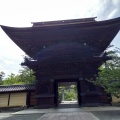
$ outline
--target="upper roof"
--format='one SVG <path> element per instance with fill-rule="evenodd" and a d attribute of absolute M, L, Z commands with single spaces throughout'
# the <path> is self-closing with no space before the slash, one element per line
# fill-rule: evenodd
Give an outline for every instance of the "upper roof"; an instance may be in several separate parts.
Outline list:
<path fill-rule="evenodd" d="M 75 43 L 83 45 L 85 45 L 98 49 L 99 52 L 103 52 L 108 46 L 111 42 L 118 32 L 120 28 L 120 18 L 110 19 L 112 20 L 100 21 L 95 21 L 95 18 L 87 18 L 83 19 L 79 19 L 67 20 L 57 21 L 43 22 L 39 22 L 33 23 L 33 25 L 32 27 L 22 28 L 17 28 L 11 27 L 1 26 L 2 28 L 11 39 L 27 54 L 31 57 L 33 58 L 42 50 L 53 45 L 55 45 L 63 43 Z"/>
<path fill-rule="evenodd" d="M 62 20 L 57 21 L 53 21 L 39 22 L 32 22 L 34 28 L 35 27 L 48 26 L 56 26 L 61 25 L 65 25 L 69 24 L 67 25 L 72 24 L 84 23 L 89 22 L 95 22 L 95 18 L 97 17 L 92 17 L 94 18 L 90 18 L 76 19 Z"/>
<path fill-rule="evenodd" d="M 25 84 L 21 85 L 12 85 L 0 86 L 0 93 L 7 92 L 11 92 L 24 91 L 35 90 L 35 85 L 33 84 Z"/>

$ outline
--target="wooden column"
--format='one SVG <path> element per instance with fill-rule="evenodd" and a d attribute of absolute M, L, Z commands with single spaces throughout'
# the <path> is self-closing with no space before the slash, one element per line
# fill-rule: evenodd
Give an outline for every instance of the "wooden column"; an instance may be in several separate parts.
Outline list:
<path fill-rule="evenodd" d="M 44 78 L 37 80 L 36 83 L 36 96 L 38 103 L 37 101 L 37 106 L 40 108 L 49 108 L 54 106 L 54 95 L 53 90 L 54 92 L 53 85 L 54 87 L 53 83 L 54 85 L 54 81 L 52 81 L 49 79 L 42 79 Z"/>
<path fill-rule="evenodd" d="M 81 78 L 83 77 L 79 78 L 80 90 L 80 99 L 81 105 L 84 104 L 84 100 L 85 90 L 85 82 L 83 78 Z"/>

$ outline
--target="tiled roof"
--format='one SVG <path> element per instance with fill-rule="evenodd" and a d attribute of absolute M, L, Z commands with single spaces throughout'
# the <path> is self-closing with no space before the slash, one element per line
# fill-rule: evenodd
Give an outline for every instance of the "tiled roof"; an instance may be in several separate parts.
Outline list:
<path fill-rule="evenodd" d="M 22 85 L 12 85 L 0 86 L 0 92 L 9 92 L 18 91 L 22 91 L 35 90 L 35 85 L 33 84 L 26 84 Z"/>
<path fill-rule="evenodd" d="M 60 43 L 67 43 L 74 42 L 80 44 L 84 46 L 86 45 L 97 48 L 98 49 L 102 52 L 105 50 L 116 35 L 120 29 L 120 17 L 116 18 L 110 20 L 98 21 L 93 20 L 96 18 L 75 19 L 71 20 L 67 20 L 42 22 L 33 23 L 33 27 L 21 27 L 23 28 L 13 27 L 1 26 L 1 27 L 5 32 L 12 40 L 14 42 L 28 55 L 33 58 L 36 55 L 41 51 L 53 45 L 56 45 Z M 54 52 L 56 50 L 55 48 Z M 76 51 L 79 52 L 81 51 Z"/>

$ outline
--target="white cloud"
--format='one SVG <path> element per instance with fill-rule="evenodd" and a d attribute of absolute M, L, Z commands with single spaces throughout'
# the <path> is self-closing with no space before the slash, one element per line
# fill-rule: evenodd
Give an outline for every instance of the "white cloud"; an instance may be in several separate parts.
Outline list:
<path fill-rule="evenodd" d="M 115 9 L 108 15 L 107 19 L 108 17 L 108 19 L 113 18 L 119 15 L 118 12 L 119 14 L 120 10 L 119 9 Z"/>
<path fill-rule="evenodd" d="M 0 64 L 0 69 L 4 69 L 5 68 L 1 65 Z"/>
<path fill-rule="evenodd" d="M 120 0 L 112 0 L 113 4 L 118 7 L 120 7 Z"/>

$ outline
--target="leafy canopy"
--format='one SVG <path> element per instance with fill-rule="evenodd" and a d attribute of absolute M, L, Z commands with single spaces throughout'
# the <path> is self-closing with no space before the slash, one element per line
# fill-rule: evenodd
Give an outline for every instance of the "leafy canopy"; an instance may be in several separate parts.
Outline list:
<path fill-rule="evenodd" d="M 24 69 L 20 70 L 18 75 L 16 75 L 12 73 L 6 78 L 3 80 L 2 80 L 1 84 L 4 85 L 9 85 L 22 84 L 30 84 L 35 82 L 35 79 L 34 72 L 30 69 L 26 67 Z"/>
<path fill-rule="evenodd" d="M 110 55 L 112 59 L 103 64 L 99 69 L 100 69 L 100 72 L 98 73 L 98 77 L 96 77 L 96 81 L 90 81 L 96 85 L 99 85 L 104 88 L 106 92 L 111 94 L 117 97 L 120 97 L 120 58 L 118 54 L 116 54 L 120 51 L 118 49 L 117 51 L 115 50 L 113 51 L 109 51 L 108 53 L 109 57 Z"/>

